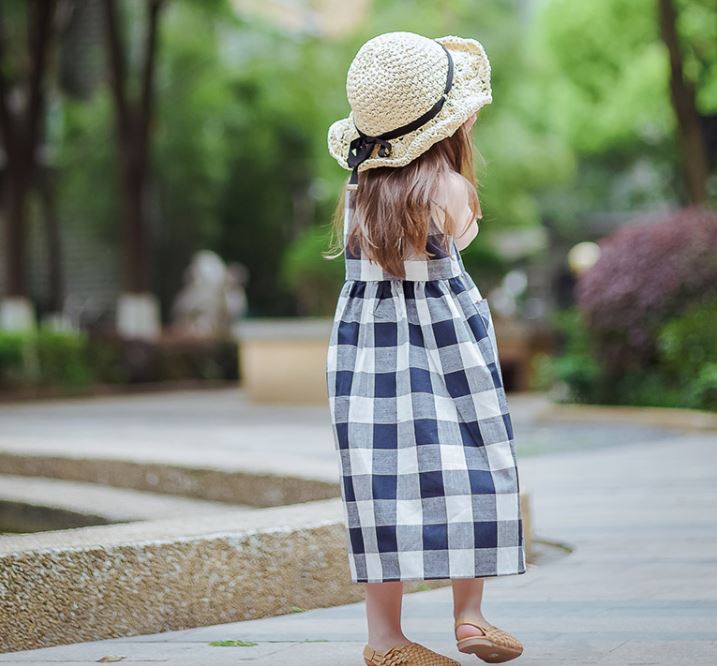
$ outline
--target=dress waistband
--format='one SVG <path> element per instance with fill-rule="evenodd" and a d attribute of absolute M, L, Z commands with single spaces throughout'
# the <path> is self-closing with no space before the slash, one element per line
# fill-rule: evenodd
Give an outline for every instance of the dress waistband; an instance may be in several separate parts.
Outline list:
<path fill-rule="evenodd" d="M 463 273 L 463 264 L 452 240 L 453 253 L 445 256 L 412 260 L 404 260 L 405 277 L 396 276 L 384 270 L 382 266 L 364 256 L 354 257 L 349 254 L 348 249 L 344 251 L 345 263 L 345 276 L 347 280 L 368 281 L 379 281 L 395 279 L 400 279 L 408 281 L 423 281 L 447 279 L 459 276 Z"/>

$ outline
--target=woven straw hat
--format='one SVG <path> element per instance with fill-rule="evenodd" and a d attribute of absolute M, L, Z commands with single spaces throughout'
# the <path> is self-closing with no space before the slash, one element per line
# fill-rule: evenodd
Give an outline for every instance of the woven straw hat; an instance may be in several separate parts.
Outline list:
<path fill-rule="evenodd" d="M 410 32 L 389 32 L 374 37 L 361 47 L 349 67 L 346 85 L 347 96 L 351 109 L 349 116 L 333 123 L 328 129 L 328 150 L 343 168 L 353 171 L 349 187 L 357 185 L 357 172 L 380 166 L 397 167 L 406 165 L 439 141 L 451 135 L 478 109 L 492 102 L 489 61 L 482 45 L 473 39 L 448 36 L 432 39 Z"/>

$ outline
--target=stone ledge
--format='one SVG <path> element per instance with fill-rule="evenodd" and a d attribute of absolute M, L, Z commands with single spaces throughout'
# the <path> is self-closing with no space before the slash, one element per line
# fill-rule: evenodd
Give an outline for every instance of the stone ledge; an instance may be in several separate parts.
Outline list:
<path fill-rule="evenodd" d="M 3 538 L 0 550 L 0 651 L 11 651 L 106 638 L 159 632 L 287 613 L 297 607 L 307 609 L 363 599 L 363 588 L 351 582 L 346 554 L 345 531 L 341 515 L 340 497 L 334 499 L 256 511 L 199 518 L 94 527 Z"/>
<path fill-rule="evenodd" d="M 6 536 L 0 542 L 0 557 L 25 552 L 35 553 L 65 549 L 73 550 L 101 546 L 121 546 L 130 544 L 169 543 L 179 539 L 229 535 L 278 529 L 283 530 L 293 530 L 320 523 L 332 524 L 342 520 L 340 498 L 334 498 L 278 507 L 259 509 L 248 512 L 240 508 L 198 516 L 116 524 Z"/>
<path fill-rule="evenodd" d="M 296 470 L 296 474 L 289 475 L 278 469 L 273 473 L 256 469 L 221 469 L 209 466 L 203 467 L 179 463 L 125 460 L 118 458 L 92 458 L 25 453 L 0 450 L 0 474 L 53 478 L 69 481 L 86 481 L 114 487 L 184 496 L 256 507 L 269 507 L 335 497 L 340 494 L 338 482 L 309 477 Z"/>
<path fill-rule="evenodd" d="M 233 504 L 108 486 L 85 481 L 69 481 L 50 478 L 0 474 L 0 526 L 14 532 L 31 532 L 143 520 L 158 520 L 191 515 L 235 511 L 241 507 Z M 13 520 L 13 507 L 35 508 L 35 518 L 46 526 L 33 529 L 25 527 L 22 521 L 23 512 Z M 75 517 L 68 526 L 61 519 L 56 523 L 53 515 L 67 511 L 70 518 Z M 47 519 L 43 520 L 42 512 L 47 512 Z M 243 510 L 254 511 L 258 509 L 251 507 Z M 80 521 L 73 524 L 79 516 Z"/>
<path fill-rule="evenodd" d="M 238 510 L 187 518 L 91 527 L 5 537 L 0 543 L 0 651 L 16 651 L 93 640 L 177 630 L 289 613 L 297 609 L 325 607 L 363 600 L 366 586 L 351 582 L 341 497 L 331 499 L 249 511 Z M 450 584 L 450 580 L 406 581 L 404 590 L 429 589 Z M 525 519 L 526 553 L 530 560 L 532 543 L 527 497 L 521 496 Z"/>

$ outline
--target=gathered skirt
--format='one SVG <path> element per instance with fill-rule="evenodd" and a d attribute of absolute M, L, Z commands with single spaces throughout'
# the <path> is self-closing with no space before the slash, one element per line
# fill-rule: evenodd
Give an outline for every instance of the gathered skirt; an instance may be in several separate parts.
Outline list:
<path fill-rule="evenodd" d="M 466 271 L 452 278 L 429 280 L 346 280 L 339 295 L 327 355 L 326 374 L 333 433 L 338 460 L 349 566 L 353 583 L 481 577 L 524 573 L 525 561 L 518 475 L 511 420 L 505 394 L 490 309 Z"/>

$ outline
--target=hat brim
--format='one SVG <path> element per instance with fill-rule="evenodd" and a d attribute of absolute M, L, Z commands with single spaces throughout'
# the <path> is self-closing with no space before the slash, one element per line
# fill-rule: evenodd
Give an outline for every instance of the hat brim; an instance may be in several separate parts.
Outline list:
<path fill-rule="evenodd" d="M 392 147 L 390 157 L 381 157 L 376 154 L 361 163 L 358 168 L 359 172 L 372 168 L 384 166 L 393 167 L 405 166 L 440 140 L 452 135 L 471 115 L 492 101 L 490 64 L 483 47 L 477 40 L 453 36 L 447 36 L 435 39 L 448 49 L 454 61 L 454 80 L 441 111 L 432 119 L 420 128 L 401 137 L 391 140 Z M 351 112 L 348 117 L 336 121 L 329 127 L 327 139 L 329 152 L 344 169 L 351 170 L 347 162 L 350 142 L 359 136 Z"/>

